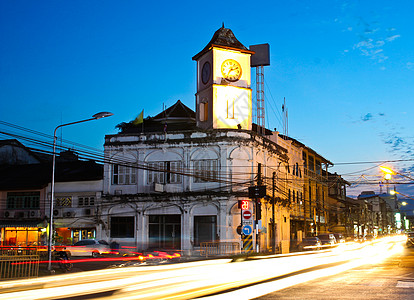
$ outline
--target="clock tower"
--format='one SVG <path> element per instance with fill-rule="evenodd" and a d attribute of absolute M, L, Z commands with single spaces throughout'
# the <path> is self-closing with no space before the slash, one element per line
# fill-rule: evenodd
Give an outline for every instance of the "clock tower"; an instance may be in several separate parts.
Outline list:
<path fill-rule="evenodd" d="M 249 50 L 237 40 L 232 31 L 223 26 L 215 32 L 211 40 L 204 49 L 193 57 L 197 64 L 196 118 L 197 126 L 204 129 L 216 129 L 225 128 L 244 129 L 251 130 L 252 122 L 252 93 L 251 86 L 250 61 L 251 55 L 255 53 Z"/>

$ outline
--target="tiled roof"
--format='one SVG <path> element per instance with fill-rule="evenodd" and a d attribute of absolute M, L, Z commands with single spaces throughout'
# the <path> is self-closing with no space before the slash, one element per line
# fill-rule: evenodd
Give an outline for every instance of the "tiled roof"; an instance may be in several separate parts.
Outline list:
<path fill-rule="evenodd" d="M 169 118 L 171 120 L 176 119 L 195 119 L 195 112 L 182 103 L 179 99 L 175 104 L 166 109 L 162 112 L 153 117 L 154 122 L 155 121 L 168 121 Z"/>
<path fill-rule="evenodd" d="M 122 124 L 126 125 L 121 129 L 121 133 L 140 133 L 176 131 L 188 130 L 192 130 L 196 129 L 195 112 L 182 103 L 179 99 L 175 104 L 166 109 L 160 113 L 153 117 L 145 118 L 141 124 L 135 125 L 131 122 Z"/>
<path fill-rule="evenodd" d="M 211 47 L 216 46 L 225 48 L 241 50 L 243 52 L 247 53 L 251 53 L 253 54 L 254 52 L 245 47 L 240 41 L 238 41 L 233 32 L 229 29 L 224 27 L 224 23 L 223 26 L 215 32 L 212 38 L 209 43 L 205 46 L 203 50 L 197 54 L 191 59 L 196 60 L 208 51 Z"/>

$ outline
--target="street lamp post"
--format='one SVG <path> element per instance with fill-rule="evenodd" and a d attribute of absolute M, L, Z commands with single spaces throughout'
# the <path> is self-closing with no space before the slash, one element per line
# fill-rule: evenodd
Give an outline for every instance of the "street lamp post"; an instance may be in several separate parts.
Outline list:
<path fill-rule="evenodd" d="M 414 200 L 414 198 L 411 197 L 401 193 L 394 190 L 390 190 L 390 194 L 392 195 L 399 194 L 405 197 L 406 198 L 413 200 Z M 406 206 L 407 204 L 407 202 L 403 201 L 401 203 L 402 206 Z"/>
<path fill-rule="evenodd" d="M 409 204 L 405 201 L 398 201 L 396 197 L 397 209 L 399 214 L 401 214 L 400 207 L 403 206 L 405 206 Z M 402 193 L 398 192 L 394 190 L 390 190 L 390 194 L 395 196 L 395 198 L 397 194 L 401 195 L 408 199 L 414 200 L 414 198 L 408 196 Z M 408 225 L 407 225 L 403 222 L 402 221 L 402 225 L 405 231 L 407 229 Z M 398 203 L 401 205 L 402 206 L 399 206 Z"/>
<path fill-rule="evenodd" d="M 51 190 L 50 215 L 49 224 L 48 250 L 48 271 L 52 271 L 51 263 L 52 261 L 52 249 L 53 227 L 53 213 L 54 201 L 55 179 L 56 153 L 56 142 L 57 138 L 56 133 L 59 128 L 70 125 L 76 124 L 108 117 L 113 115 L 113 113 L 107 112 L 101 112 L 92 116 L 92 118 L 87 119 L 73 122 L 60 125 L 56 127 L 54 131 L 53 144 L 52 175 Z"/>

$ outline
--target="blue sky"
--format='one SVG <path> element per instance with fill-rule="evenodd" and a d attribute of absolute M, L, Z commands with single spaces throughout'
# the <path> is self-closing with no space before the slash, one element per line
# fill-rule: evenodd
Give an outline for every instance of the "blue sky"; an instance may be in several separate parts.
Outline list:
<path fill-rule="evenodd" d="M 414 73 L 414 22 L 411 15 L 414 10 L 414 2 L 407 1 L 267 1 L 258 4 L 248 1 L 216 3 L 181 1 L 0 1 L 0 120 L 50 134 L 57 125 L 87 118 L 99 111 L 111 111 L 115 116 L 102 120 L 66 127 L 62 133 L 65 139 L 103 150 L 104 135 L 117 132 L 115 125 L 134 119 L 144 108 L 144 116 L 158 114 L 164 105 L 169 106 L 179 100 L 194 110 L 196 86 L 195 79 L 196 64 L 191 58 L 207 44 L 216 30 L 224 23 L 245 46 L 264 43 L 270 43 L 271 65 L 265 68 L 266 125 L 282 132 L 281 106 L 285 97 L 289 115 L 289 135 L 301 141 L 337 165 L 332 169 L 351 181 L 380 174 L 375 164 L 341 164 L 346 163 L 394 160 L 406 160 L 388 165 L 406 174 L 412 170 L 413 133 Z M 397 188 L 410 189 L 405 185 Z"/>

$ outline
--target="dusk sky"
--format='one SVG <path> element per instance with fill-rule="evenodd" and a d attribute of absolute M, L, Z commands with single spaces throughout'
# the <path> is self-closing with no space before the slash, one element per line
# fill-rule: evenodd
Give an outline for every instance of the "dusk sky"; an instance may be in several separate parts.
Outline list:
<path fill-rule="evenodd" d="M 238 40 L 246 46 L 265 43 L 270 45 L 271 64 L 265 68 L 266 127 L 283 132 L 282 107 L 284 97 L 288 111 L 288 133 L 336 165 L 329 171 L 341 174 L 349 181 L 363 183 L 365 179 L 380 179 L 378 166 L 381 161 L 397 161 L 387 164 L 407 176 L 414 170 L 414 120 L 412 116 L 414 99 L 414 2 L 410 1 L 320 1 L 229 1 L 225 2 L 153 1 L 0 1 L 0 120 L 51 135 L 57 125 L 88 118 L 97 112 L 106 111 L 114 113 L 112 117 L 96 121 L 64 127 L 63 139 L 103 150 L 104 135 L 117 133 L 116 125 L 122 122 L 130 122 L 144 109 L 144 117 L 157 115 L 166 106 L 170 106 L 180 100 L 194 111 L 196 87 L 196 64 L 191 58 L 202 50 L 222 24 L 232 30 Z M 379 191 L 378 185 L 370 186 L 362 184 L 356 188 Z M 18 131 L 0 123 L 0 131 L 8 133 Z M 398 189 L 410 193 L 410 185 L 399 185 Z M 255 89 L 255 70 L 252 68 L 252 88 Z M 2 133 L 0 139 L 13 138 Z"/>

